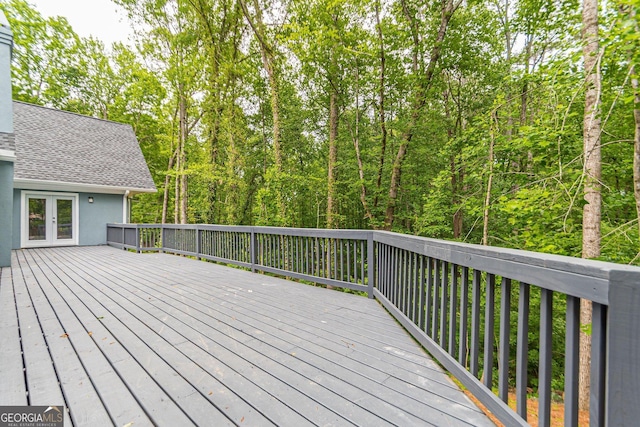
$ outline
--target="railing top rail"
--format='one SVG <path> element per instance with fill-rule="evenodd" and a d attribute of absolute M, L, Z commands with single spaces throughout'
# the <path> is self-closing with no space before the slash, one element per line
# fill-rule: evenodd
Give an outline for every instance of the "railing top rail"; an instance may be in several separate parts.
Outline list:
<path fill-rule="evenodd" d="M 258 226 L 239 226 L 208 224 L 161 224 L 137 224 L 137 228 L 160 228 L 175 229 L 224 231 L 249 233 L 252 232 L 263 234 L 327 238 L 335 238 L 365 240 L 374 232 L 370 230 L 346 229 L 325 229 Z M 111 223 L 106 226 L 113 227 L 136 228 L 136 224 L 127 224 Z"/>
<path fill-rule="evenodd" d="M 603 304 L 608 304 L 609 292 L 609 277 L 611 271 L 625 271 L 640 276 L 640 268 L 605 262 L 529 251 L 438 240 L 422 237 L 405 235 L 377 230 L 374 234 L 374 241 L 390 245 L 464 266 L 481 270 L 570 295 L 591 300 Z"/>
<path fill-rule="evenodd" d="M 400 244 L 401 241 L 410 241 L 414 244 L 453 250 L 507 260 L 518 260 L 543 267 L 563 270 L 579 274 L 590 274 L 602 278 L 608 278 L 610 270 L 621 270 L 640 273 L 640 267 L 626 265 L 596 260 L 585 259 L 562 255 L 550 254 L 519 249 L 515 249 L 493 246 L 486 246 L 475 244 L 441 240 L 424 237 L 408 235 L 384 231 L 375 231 L 374 236 L 375 241 L 383 243 Z"/>
<path fill-rule="evenodd" d="M 276 235 L 308 237 L 365 240 L 372 237 L 374 241 L 460 265 L 494 274 L 603 304 L 608 304 L 610 275 L 611 271 L 622 271 L 640 277 L 640 268 L 599 261 L 513 249 L 439 240 L 384 231 L 360 230 L 355 229 L 343 230 L 248 226 L 175 224 L 107 224 L 112 227 L 121 227 L 126 229 L 163 227 L 167 229 L 203 230 L 224 231 Z"/>
<path fill-rule="evenodd" d="M 114 228 L 120 228 L 133 229 L 140 228 L 140 224 L 133 224 L 129 223 L 125 224 L 119 223 L 108 223 L 107 225 L 108 229 L 109 227 Z"/>
<path fill-rule="evenodd" d="M 212 225 L 206 224 L 208 225 L 199 225 L 199 229 L 203 230 L 220 231 L 239 232 L 246 233 L 251 233 L 253 227 L 249 226 L 241 226 L 219 225 Z"/>
<path fill-rule="evenodd" d="M 295 228 L 273 227 L 255 226 L 257 227 L 253 227 L 256 233 L 267 234 L 272 234 L 307 237 L 333 238 L 352 239 L 357 239 L 366 240 L 371 235 L 372 231 L 370 230 L 363 230 L 351 229 L 347 230 L 343 229 L 328 229 L 306 228 Z"/>

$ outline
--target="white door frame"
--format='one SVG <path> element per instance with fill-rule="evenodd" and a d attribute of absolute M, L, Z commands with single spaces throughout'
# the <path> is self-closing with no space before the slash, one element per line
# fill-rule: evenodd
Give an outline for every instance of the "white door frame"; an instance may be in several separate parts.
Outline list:
<path fill-rule="evenodd" d="M 79 193 L 48 192 L 27 190 L 21 191 L 21 247 L 25 248 L 34 247 L 65 246 L 69 246 L 78 245 L 79 219 Z M 29 209 L 28 202 L 29 198 L 45 198 L 47 201 L 46 211 L 47 209 L 46 236 L 45 240 L 29 240 Z M 58 239 L 55 232 L 56 218 L 57 213 L 54 212 L 57 206 L 55 200 L 72 200 L 72 239 Z"/>

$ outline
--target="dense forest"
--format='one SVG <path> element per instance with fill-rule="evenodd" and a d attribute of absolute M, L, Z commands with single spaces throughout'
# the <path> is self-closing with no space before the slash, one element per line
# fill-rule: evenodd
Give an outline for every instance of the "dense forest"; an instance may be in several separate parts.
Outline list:
<path fill-rule="evenodd" d="M 157 194 L 137 196 L 132 220 L 142 222 L 243 224 L 341 228 L 377 228 L 434 237 L 577 256 L 583 255 L 583 219 L 598 228 L 595 242 L 599 250 L 585 255 L 617 262 L 640 264 L 638 209 L 640 202 L 640 95 L 636 64 L 640 61 L 639 0 L 590 1 L 560 0 L 444 0 L 433 2 L 410 0 L 113 0 L 134 22 L 135 37 L 129 45 L 106 46 L 97 39 L 79 37 L 64 17 L 45 18 L 24 0 L 0 0 L 14 32 L 13 83 L 14 98 L 133 125 L 159 190 Z M 597 127 L 587 130 L 585 116 L 597 118 Z M 588 154 L 597 152 L 595 170 Z M 596 6 L 587 17 L 587 3 Z M 599 217 L 586 212 L 597 207 Z"/>

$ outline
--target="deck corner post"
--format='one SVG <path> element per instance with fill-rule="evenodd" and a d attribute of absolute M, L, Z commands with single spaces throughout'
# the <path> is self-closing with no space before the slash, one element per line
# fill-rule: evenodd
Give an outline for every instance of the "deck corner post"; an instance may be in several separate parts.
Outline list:
<path fill-rule="evenodd" d="M 374 231 L 367 232 L 367 263 L 368 285 L 368 289 L 367 291 L 369 300 L 374 298 L 374 290 L 373 292 L 375 277 L 375 269 L 374 242 L 373 235 Z"/>
<path fill-rule="evenodd" d="M 250 238 L 250 253 L 251 271 L 252 273 L 256 273 L 257 255 L 257 239 L 254 227 L 251 227 Z"/>
<path fill-rule="evenodd" d="M 165 236 L 165 224 L 163 223 L 160 228 L 161 240 L 160 250 L 159 251 L 160 253 L 164 253 L 165 251 L 165 241 L 166 243 Z"/>
<path fill-rule="evenodd" d="M 636 425 L 640 417 L 640 406 L 637 402 L 637 389 L 640 382 L 640 343 L 638 339 L 638 333 L 640 326 L 640 273 L 613 269 L 609 274 L 609 304 L 607 312 L 606 349 L 605 426 L 627 426 Z"/>

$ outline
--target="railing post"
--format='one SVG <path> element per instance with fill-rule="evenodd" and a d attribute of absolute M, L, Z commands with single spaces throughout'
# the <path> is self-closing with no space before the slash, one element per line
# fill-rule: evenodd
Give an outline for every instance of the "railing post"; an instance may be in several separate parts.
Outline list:
<path fill-rule="evenodd" d="M 606 375 L 606 383 L 605 426 L 629 426 L 636 425 L 640 419 L 640 405 L 638 405 L 638 386 L 640 382 L 640 342 L 637 335 L 640 330 L 640 275 L 635 272 L 612 270 L 609 274 L 609 298 L 608 317 L 606 337 L 607 346 Z M 595 398 L 592 393 L 591 399 Z"/>
<path fill-rule="evenodd" d="M 373 235 L 374 231 L 372 231 L 367 233 L 367 263 L 368 285 L 368 298 L 373 300 L 374 296 L 373 287 L 374 289 L 375 273 L 374 244 Z"/>
<path fill-rule="evenodd" d="M 250 240 L 250 252 L 251 270 L 254 274 L 256 272 L 257 256 L 257 244 L 256 235 L 254 227 L 251 227 Z"/>
<path fill-rule="evenodd" d="M 201 230 L 199 225 L 196 225 L 195 233 L 196 243 L 196 259 L 199 260 L 201 259 L 200 255 L 201 251 Z"/>
<path fill-rule="evenodd" d="M 125 228 L 124 224 L 122 224 L 121 231 L 122 231 L 121 236 L 122 250 L 126 250 L 125 243 Z"/>
<path fill-rule="evenodd" d="M 136 224 L 135 227 L 136 235 L 135 233 L 136 243 L 136 253 L 140 253 L 140 229 L 138 224 Z"/>
<path fill-rule="evenodd" d="M 165 225 L 163 222 L 160 227 L 160 233 L 161 243 L 159 251 L 160 253 L 164 253 L 165 251 Z"/>

